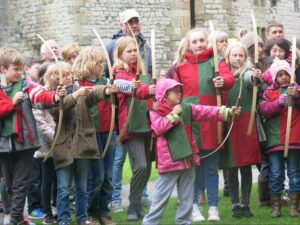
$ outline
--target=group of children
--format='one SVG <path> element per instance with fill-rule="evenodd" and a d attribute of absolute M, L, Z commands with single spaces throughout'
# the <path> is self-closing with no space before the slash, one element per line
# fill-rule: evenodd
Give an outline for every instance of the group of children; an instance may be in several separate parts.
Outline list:
<path fill-rule="evenodd" d="M 42 207 L 45 214 L 44 225 L 56 222 L 51 207 L 53 180 L 56 176 L 57 195 L 56 200 L 58 225 L 69 225 L 71 221 L 69 198 L 73 178 L 75 182 L 75 216 L 78 225 L 100 224 L 116 224 L 109 215 L 108 205 L 111 200 L 111 165 L 106 165 L 101 158 L 108 136 L 111 113 L 109 96 L 115 92 L 118 104 L 116 130 L 111 141 L 109 152 L 105 157 L 113 158 L 116 135 L 125 127 L 125 133 L 121 140 L 124 149 L 128 154 L 133 173 L 130 184 L 128 221 L 142 220 L 142 224 L 159 224 L 173 189 L 177 186 L 179 204 L 175 224 L 188 224 L 205 219 L 197 205 L 199 190 L 208 192 L 208 221 L 219 221 L 218 202 L 219 168 L 226 168 L 233 217 L 251 217 L 250 200 L 252 181 L 252 166 L 261 163 L 263 155 L 269 165 L 269 186 L 272 208 L 272 217 L 279 217 L 281 213 L 281 194 L 284 188 L 285 170 L 283 152 L 286 129 L 288 98 L 293 98 L 291 131 L 289 151 L 286 161 L 290 195 L 290 217 L 299 216 L 300 168 L 300 155 L 298 151 L 300 142 L 298 127 L 300 116 L 299 104 L 300 90 L 296 83 L 289 85 L 292 73 L 290 63 L 290 43 L 281 37 L 269 40 L 263 53 L 263 41 L 259 40 L 259 63 L 253 64 L 254 34 L 249 32 L 227 46 L 227 34 L 221 31 L 217 39 L 219 65 L 215 65 L 211 39 L 205 30 L 196 28 L 189 31 L 181 44 L 178 57 L 167 73 L 156 84 L 151 84 L 147 75 L 134 38 L 127 36 L 118 37 L 114 49 L 114 85 L 110 84 L 103 72 L 105 60 L 103 52 L 93 49 L 77 50 L 63 61 L 47 64 L 35 81 L 23 72 L 23 57 L 16 49 L 6 48 L 0 50 L 1 85 L 0 94 L 0 160 L 10 204 L 9 219 L 5 224 L 20 225 L 29 223 L 23 216 L 23 212 L 33 156 L 38 149 L 41 159 L 46 160 L 43 164 L 42 195 Z M 142 193 L 149 179 L 153 159 L 156 163 L 158 175 L 154 197 L 148 215 L 144 213 L 142 206 Z M 253 87 L 259 79 L 260 93 L 253 128 L 248 136 L 247 131 L 250 116 Z M 220 146 L 217 137 L 217 122 L 222 120 L 222 136 L 230 135 L 220 151 L 213 151 Z M 59 135 L 50 158 L 45 158 L 57 133 Z M 217 107 L 216 89 L 221 90 L 223 106 Z M 240 202 L 238 173 L 240 169 L 242 197 Z M 283 27 L 276 23 L 269 27 Z M 215 76 L 215 66 L 220 72 Z M 153 96 L 157 100 L 154 107 Z"/>

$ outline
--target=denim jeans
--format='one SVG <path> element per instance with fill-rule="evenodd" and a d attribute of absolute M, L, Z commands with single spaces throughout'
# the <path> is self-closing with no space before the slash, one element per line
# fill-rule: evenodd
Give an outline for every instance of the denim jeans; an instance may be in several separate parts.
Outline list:
<path fill-rule="evenodd" d="M 111 202 L 114 203 L 121 203 L 122 201 L 121 197 L 122 187 L 122 178 L 123 168 L 126 158 L 126 151 L 124 151 L 122 145 L 120 144 L 118 144 L 115 151 L 115 155 L 114 159 L 113 168 L 112 181 L 113 189 Z M 147 199 L 148 197 L 147 191 L 147 187 L 146 185 L 142 194 L 142 199 Z"/>
<path fill-rule="evenodd" d="M 273 194 L 281 194 L 284 188 L 285 171 L 284 162 L 285 160 L 283 156 L 283 151 L 275 151 L 277 152 L 273 152 L 269 153 L 268 158 L 270 167 L 269 176 L 269 183 L 270 193 Z M 289 180 L 289 186 L 290 192 L 300 192 L 300 151 L 298 150 L 289 150 L 287 160 L 286 158 L 287 166 L 287 173 Z"/>
<path fill-rule="evenodd" d="M 196 172 L 194 184 L 194 191 L 193 204 L 197 204 L 198 202 L 198 196 L 200 192 L 204 192 L 205 190 L 205 183 L 204 170 L 201 162 L 200 166 L 196 166 L 195 168 Z"/>
<path fill-rule="evenodd" d="M 106 216 L 109 214 L 109 210 L 108 205 L 111 199 L 112 191 L 113 190 L 112 183 L 112 173 L 114 160 L 115 150 L 115 145 L 116 135 L 114 132 L 109 146 L 108 151 L 103 159 L 95 160 L 91 163 L 91 172 L 89 178 L 88 186 L 89 194 L 89 204 L 88 211 L 90 215 L 95 216 Z M 106 142 L 109 133 L 97 133 L 97 141 L 99 149 L 100 155 L 102 155 Z"/>
<path fill-rule="evenodd" d="M 57 201 L 58 221 L 60 225 L 63 222 L 71 222 L 69 202 L 69 197 L 71 186 L 72 178 L 74 177 L 76 189 L 75 206 L 76 208 L 75 213 L 77 222 L 87 221 L 87 208 L 88 198 L 87 185 L 88 177 L 90 169 L 90 165 L 92 160 L 88 159 L 74 159 L 74 162 L 70 165 L 57 169 L 56 174 L 57 172 Z"/>
<path fill-rule="evenodd" d="M 218 173 L 219 163 L 219 152 L 216 152 L 208 157 L 200 160 L 202 165 L 200 168 L 204 170 L 205 183 L 205 187 L 207 191 L 208 207 L 214 206 L 218 206 L 218 195 L 219 177 Z M 205 154 L 202 155 L 205 156 Z"/>

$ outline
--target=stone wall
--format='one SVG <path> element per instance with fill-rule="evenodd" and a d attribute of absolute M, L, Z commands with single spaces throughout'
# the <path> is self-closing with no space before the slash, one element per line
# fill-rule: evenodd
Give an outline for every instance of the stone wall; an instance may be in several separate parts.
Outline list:
<path fill-rule="evenodd" d="M 91 28 L 95 28 L 106 43 L 118 29 L 119 12 L 129 8 L 135 8 L 141 15 L 142 32 L 147 39 L 150 40 L 150 29 L 156 28 L 157 60 L 159 70 L 168 66 L 174 58 L 174 53 L 181 38 L 190 27 L 190 0 L 133 0 L 129 1 L 111 0 L 0 0 L 0 46 L 10 46 L 18 49 L 27 55 L 37 55 L 41 44 L 40 40 L 36 38 L 35 33 L 39 33 L 46 39 L 56 39 L 62 48 L 67 42 L 77 42 L 82 46 L 99 46 Z M 254 5 L 254 1 L 234 0 L 195 0 L 195 12 L 196 26 L 203 27 L 207 27 L 209 20 L 213 20 L 216 28 L 224 30 L 228 32 L 230 36 L 235 36 L 241 28 L 252 29 L 250 13 L 253 9 L 257 19 L 257 23 L 259 27 L 265 27 L 268 20 L 274 18 L 282 22 L 285 27 L 286 37 L 289 38 L 293 35 L 298 35 L 300 38 L 300 14 L 294 11 L 294 0 L 276 1 L 276 6 L 272 7 L 271 1 L 265 0 L 265 6 L 259 7 Z"/>

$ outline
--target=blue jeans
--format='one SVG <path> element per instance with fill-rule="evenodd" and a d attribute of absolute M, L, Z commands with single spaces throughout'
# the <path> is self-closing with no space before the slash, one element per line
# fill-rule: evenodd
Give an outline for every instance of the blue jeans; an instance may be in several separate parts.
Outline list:
<path fill-rule="evenodd" d="M 122 187 L 122 178 L 123 168 L 126 158 L 126 153 L 123 149 L 123 148 L 121 144 L 118 144 L 115 151 L 115 156 L 113 166 L 112 182 L 113 188 L 112 196 L 111 201 L 113 203 L 121 203 L 122 201 L 121 197 Z M 147 199 L 148 197 L 147 191 L 147 187 L 146 185 L 142 194 L 142 199 Z"/>
<path fill-rule="evenodd" d="M 60 225 L 63 222 L 71 222 L 69 203 L 69 197 L 71 186 L 72 178 L 74 177 L 76 189 L 75 205 L 76 209 L 76 218 L 77 222 L 87 221 L 87 208 L 88 198 L 87 185 L 88 177 L 90 169 L 90 164 L 92 160 L 88 159 L 75 159 L 73 163 L 70 165 L 60 168 L 56 170 L 57 176 L 57 201 L 58 221 Z"/>
<path fill-rule="evenodd" d="M 285 160 L 283 156 L 283 151 L 279 151 L 275 152 L 271 152 L 268 156 L 269 163 L 270 167 L 269 174 L 269 183 L 270 193 L 273 194 L 281 194 L 284 189 L 285 170 L 284 163 Z M 289 186 L 290 192 L 300 192 L 300 151 L 298 150 L 291 150 L 288 152 L 288 156 L 286 160 L 287 164 L 287 173 L 289 180 Z"/>
<path fill-rule="evenodd" d="M 201 162 L 201 165 L 195 167 L 196 173 L 194 185 L 194 191 L 193 204 L 197 204 L 198 202 L 198 196 L 200 192 L 204 192 L 205 190 L 205 181 L 204 170 Z"/>
<path fill-rule="evenodd" d="M 110 203 L 113 188 L 112 185 L 112 172 L 114 160 L 115 150 L 115 145 L 116 135 L 114 132 L 107 152 L 103 159 L 95 160 L 91 163 L 91 170 L 89 178 L 88 188 L 89 192 L 89 207 L 88 211 L 90 215 L 95 216 L 108 216 L 109 212 L 108 204 Z M 102 155 L 106 142 L 109 133 L 97 133 L 97 141 L 99 149 L 100 155 Z"/>
<path fill-rule="evenodd" d="M 218 196 L 219 176 L 218 172 L 219 164 L 219 152 L 216 152 L 208 157 L 203 159 L 202 158 L 200 163 L 203 165 L 199 168 L 204 170 L 205 183 L 205 187 L 207 191 L 208 207 L 214 206 L 218 206 Z M 202 155 L 205 156 L 205 154 Z"/>

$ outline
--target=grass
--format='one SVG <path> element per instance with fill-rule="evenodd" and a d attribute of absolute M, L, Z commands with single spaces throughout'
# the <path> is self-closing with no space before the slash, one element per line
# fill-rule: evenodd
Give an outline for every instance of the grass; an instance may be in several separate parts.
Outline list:
<path fill-rule="evenodd" d="M 252 218 L 244 218 L 238 219 L 232 218 L 231 213 L 231 206 L 230 197 L 222 197 L 222 190 L 219 194 L 220 197 L 219 208 L 221 220 L 220 222 L 197 222 L 192 224 L 199 225 L 254 225 L 300 225 L 300 218 L 290 218 L 288 215 L 288 206 L 284 206 L 282 209 L 282 217 L 275 219 L 271 218 L 270 215 L 271 207 L 261 207 L 258 205 L 257 186 L 255 183 L 253 186 L 251 200 L 251 209 L 255 216 Z M 175 217 L 177 209 L 176 202 L 176 198 L 171 198 L 168 205 L 161 222 L 161 225 L 171 225 L 175 224 Z M 140 222 L 130 222 L 126 221 L 127 214 L 125 210 L 124 212 L 112 213 L 112 216 L 115 222 L 116 221 L 118 225 L 137 225 L 142 223 Z M 203 206 L 203 211 L 206 218 L 207 218 L 207 206 Z"/>
<path fill-rule="evenodd" d="M 231 203 L 229 197 L 223 197 L 221 190 L 219 193 L 220 198 L 219 201 L 219 210 L 221 221 L 219 222 L 198 222 L 192 224 L 199 225 L 300 225 L 300 218 L 290 218 L 288 215 L 288 206 L 284 206 L 282 209 L 282 217 L 275 219 L 270 218 L 271 207 L 261 207 L 258 205 L 257 184 L 253 184 L 251 199 L 251 209 L 255 216 L 253 218 L 245 219 L 247 218 L 237 219 L 232 218 L 231 213 Z M 163 216 L 161 223 L 161 225 L 175 225 L 175 217 L 177 209 L 176 202 L 177 198 L 171 198 Z M 127 216 L 126 208 L 123 212 L 111 213 L 112 218 L 119 225 L 140 225 L 142 221 L 134 222 L 129 222 L 126 220 Z M 132 173 L 131 172 L 130 164 L 127 157 L 124 167 L 123 172 L 123 184 L 129 184 Z M 150 180 L 154 181 L 157 177 L 157 172 L 155 168 L 155 162 L 152 165 L 152 171 L 151 175 Z M 207 219 L 207 206 L 203 206 L 203 213 Z M 40 221 L 36 221 L 36 225 L 40 225 L 43 223 Z M 73 215 L 73 220 L 72 225 L 76 225 Z"/>

